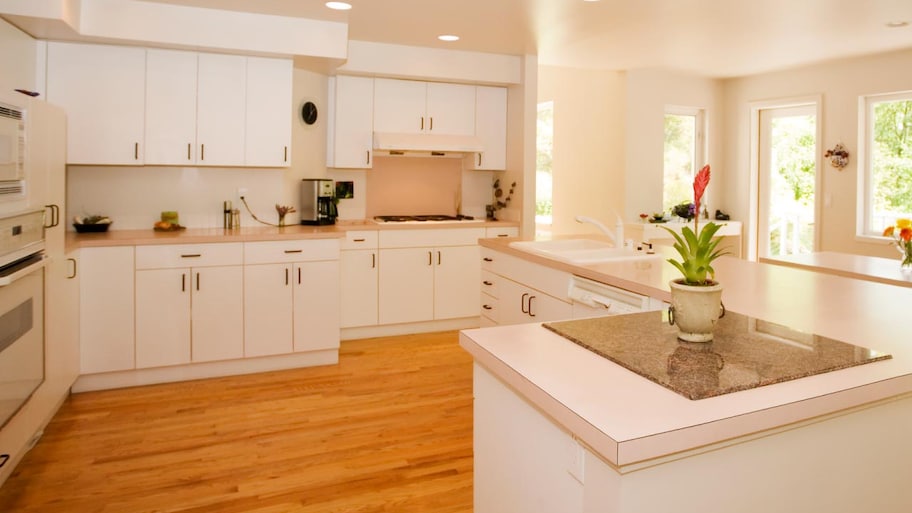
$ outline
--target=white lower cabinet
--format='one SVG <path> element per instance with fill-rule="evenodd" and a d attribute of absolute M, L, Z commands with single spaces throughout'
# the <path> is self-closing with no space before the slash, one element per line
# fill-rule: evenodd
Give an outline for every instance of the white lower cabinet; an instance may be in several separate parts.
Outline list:
<path fill-rule="evenodd" d="M 80 349 L 80 374 L 90 374 L 133 369 L 135 365 L 134 358 L 134 247 L 93 247 L 80 249 L 79 273 L 80 300 L 79 327 Z"/>
<path fill-rule="evenodd" d="M 479 248 L 476 241 L 485 235 L 484 228 L 386 231 L 380 233 L 379 309 L 379 324 L 393 324 L 479 316 L 478 289 L 468 284 L 478 283 L 480 278 Z"/>
<path fill-rule="evenodd" d="M 341 242 L 340 269 L 341 273 L 340 279 L 341 328 L 372 326 L 378 325 L 378 279 L 379 275 L 378 234 L 377 230 L 363 231 L 347 231 Z"/>
<path fill-rule="evenodd" d="M 241 244 L 213 244 L 137 247 L 136 284 L 136 368 L 146 368 L 239 358 L 243 356 L 243 254 Z"/>
<path fill-rule="evenodd" d="M 480 304 L 481 313 L 487 325 L 500 324 L 513 324 L 571 319 L 573 315 L 573 307 L 567 295 L 571 274 L 556 270 L 509 255 L 484 248 L 481 254 L 482 273 L 479 281 L 481 285 Z"/>
<path fill-rule="evenodd" d="M 250 357 L 339 348 L 339 312 L 340 308 L 339 281 L 339 241 L 335 239 L 319 240 L 245 243 L 244 308 L 244 356 Z"/>

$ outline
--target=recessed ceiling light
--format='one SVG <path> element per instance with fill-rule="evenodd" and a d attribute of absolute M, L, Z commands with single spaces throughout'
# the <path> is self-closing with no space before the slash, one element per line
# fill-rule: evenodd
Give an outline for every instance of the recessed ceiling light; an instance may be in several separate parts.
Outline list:
<path fill-rule="evenodd" d="M 351 4 L 345 2 L 335 1 L 325 2 L 325 6 L 331 9 L 338 10 L 349 10 L 352 8 Z"/>
<path fill-rule="evenodd" d="M 442 41 L 451 42 L 457 41 L 461 38 L 459 36 L 450 34 L 443 34 L 445 35 L 440 35 L 439 34 L 438 39 Z"/>
<path fill-rule="evenodd" d="M 885 26 L 889 28 L 897 28 L 904 27 L 909 25 L 909 21 L 903 21 L 897 20 L 899 21 L 892 21 L 885 23 Z"/>

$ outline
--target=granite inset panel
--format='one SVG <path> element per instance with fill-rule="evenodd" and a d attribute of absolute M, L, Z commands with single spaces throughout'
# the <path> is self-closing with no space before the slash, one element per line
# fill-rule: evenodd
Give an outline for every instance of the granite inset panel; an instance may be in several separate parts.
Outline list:
<path fill-rule="evenodd" d="M 668 324 L 666 312 L 655 311 L 632 314 L 547 323 L 544 327 L 644 377 L 692 400 L 701 399 L 772 384 L 891 358 L 888 354 L 820 336 L 796 331 L 784 326 L 730 312 L 717 322 L 713 341 L 708 343 L 690 343 L 677 340 L 677 328 Z"/>

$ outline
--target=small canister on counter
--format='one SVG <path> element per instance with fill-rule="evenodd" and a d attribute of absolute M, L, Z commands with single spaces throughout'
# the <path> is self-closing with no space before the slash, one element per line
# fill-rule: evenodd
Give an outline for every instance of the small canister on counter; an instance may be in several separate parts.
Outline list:
<path fill-rule="evenodd" d="M 177 211 L 161 211 L 161 221 L 170 223 L 173 225 L 179 225 L 179 216 Z"/>
<path fill-rule="evenodd" d="M 223 202 L 223 229 L 232 229 L 233 227 L 232 220 L 233 216 L 232 209 L 232 205 L 231 201 L 227 200 Z"/>

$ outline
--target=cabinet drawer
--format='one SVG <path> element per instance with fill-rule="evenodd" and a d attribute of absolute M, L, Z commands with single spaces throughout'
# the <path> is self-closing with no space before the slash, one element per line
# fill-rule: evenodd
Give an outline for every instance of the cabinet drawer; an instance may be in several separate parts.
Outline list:
<path fill-rule="evenodd" d="M 480 295 L 480 300 L 479 309 L 482 317 L 489 319 L 495 324 L 499 324 L 499 300 L 482 292 Z"/>
<path fill-rule="evenodd" d="M 244 243 L 244 264 L 286 263 L 293 262 L 329 260 L 339 260 L 340 239 L 332 239 L 316 239 L 266 242 L 252 242 Z"/>
<path fill-rule="evenodd" d="M 379 233 L 379 244 L 381 248 L 433 247 L 442 246 L 476 245 L 479 239 L 485 237 L 485 228 L 481 227 L 471 228 L 429 229 L 384 230 Z"/>
<path fill-rule="evenodd" d="M 497 275 L 488 271 L 483 270 L 481 273 L 481 291 L 494 298 L 499 298 L 499 287 L 500 277 Z"/>
<path fill-rule="evenodd" d="M 487 227 L 486 230 L 486 237 L 489 238 L 517 237 L 519 234 L 519 227 Z"/>
<path fill-rule="evenodd" d="M 345 238 L 341 239 L 341 250 L 362 249 L 376 249 L 378 246 L 378 233 L 375 229 L 374 231 L 350 231 L 346 232 Z"/>
<path fill-rule="evenodd" d="M 170 268 L 239 265 L 243 264 L 243 243 L 213 243 L 211 244 L 172 245 L 162 245 L 140 246 L 136 247 L 135 260 L 135 269 L 143 269 Z"/>

